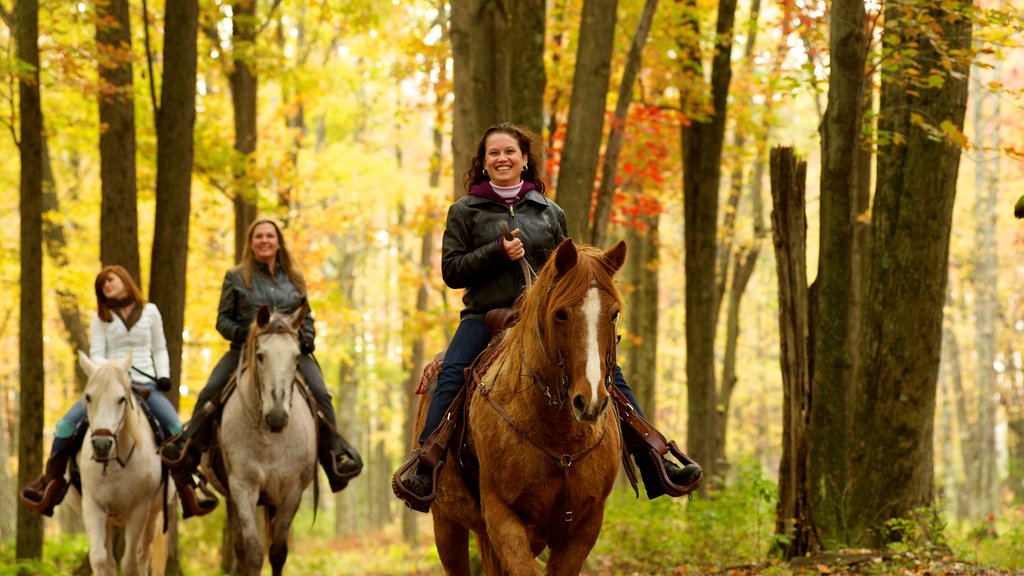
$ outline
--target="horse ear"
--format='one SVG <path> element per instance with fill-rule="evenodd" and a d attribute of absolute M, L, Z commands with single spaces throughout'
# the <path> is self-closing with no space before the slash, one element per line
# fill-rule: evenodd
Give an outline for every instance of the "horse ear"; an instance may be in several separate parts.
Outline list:
<path fill-rule="evenodd" d="M 298 330 L 301 328 L 303 322 L 309 311 L 309 306 L 307 301 L 303 300 L 302 305 L 289 317 L 289 322 L 293 329 Z"/>
<path fill-rule="evenodd" d="M 603 258 L 613 274 L 619 270 L 620 270 L 624 263 L 626 256 L 626 244 L 624 241 L 620 240 L 615 246 L 604 252 Z"/>
<path fill-rule="evenodd" d="M 265 304 L 259 308 L 256 318 L 257 325 L 260 329 L 264 327 L 268 324 L 271 314 L 270 308 Z"/>
<path fill-rule="evenodd" d="M 80 350 L 78 351 L 79 357 L 79 363 L 81 367 L 87 376 L 87 377 L 91 377 L 95 372 L 98 366 L 95 364 L 86 353 Z"/>
<path fill-rule="evenodd" d="M 566 272 L 575 267 L 577 263 L 578 255 L 574 242 L 571 238 L 567 238 L 557 247 L 555 255 L 556 278 L 563 276 Z"/>

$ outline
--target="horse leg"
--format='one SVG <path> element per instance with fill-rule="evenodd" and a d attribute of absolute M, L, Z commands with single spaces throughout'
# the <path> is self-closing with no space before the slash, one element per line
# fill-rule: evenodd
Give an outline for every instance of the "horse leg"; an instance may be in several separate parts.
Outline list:
<path fill-rule="evenodd" d="M 551 552 L 547 565 L 548 574 L 553 576 L 562 575 L 578 575 L 581 570 L 586 559 L 597 540 L 603 523 L 604 507 L 596 507 L 592 513 L 579 521 L 565 545 Z"/>
<path fill-rule="evenodd" d="M 122 576 L 148 576 L 148 568 L 150 553 L 149 544 L 152 540 L 151 523 L 151 513 L 149 507 L 139 506 L 127 517 L 125 528 L 125 549 L 122 558 Z"/>
<path fill-rule="evenodd" d="M 485 574 L 490 575 L 499 575 L 503 574 L 503 569 L 501 565 L 501 560 L 490 541 L 483 535 L 477 534 L 477 543 L 481 558 Z"/>
<path fill-rule="evenodd" d="M 108 532 L 107 517 L 106 512 L 96 505 L 92 498 L 82 497 L 82 516 L 89 541 L 89 557 L 92 573 L 96 576 L 116 576 L 116 565 L 112 556 L 111 536 L 112 531 Z"/>
<path fill-rule="evenodd" d="M 435 512 L 433 515 L 435 543 L 443 567 L 447 576 L 469 576 L 471 572 L 468 553 L 469 533 L 467 528 Z"/>
<path fill-rule="evenodd" d="M 532 576 L 536 574 L 534 559 L 524 526 L 517 519 L 517 515 L 493 492 L 481 494 L 481 508 L 487 530 L 488 537 L 508 574 L 515 576 Z"/>
<path fill-rule="evenodd" d="M 270 535 L 269 558 L 273 576 L 281 576 L 288 554 L 288 542 L 291 526 L 301 500 L 301 489 L 285 495 L 281 504 L 276 507 L 270 526 L 269 535 Z"/>
<path fill-rule="evenodd" d="M 263 551 L 255 513 L 257 506 L 257 499 L 255 494 L 232 485 L 232 494 L 228 501 L 228 508 L 234 533 L 234 547 L 239 570 L 242 576 L 259 576 L 262 567 Z"/>

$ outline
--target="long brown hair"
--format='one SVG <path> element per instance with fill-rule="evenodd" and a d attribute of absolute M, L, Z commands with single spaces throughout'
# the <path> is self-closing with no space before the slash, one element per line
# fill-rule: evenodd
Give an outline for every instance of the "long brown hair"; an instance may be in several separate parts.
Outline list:
<path fill-rule="evenodd" d="M 101 320 L 108 323 L 112 321 L 113 317 L 110 308 L 110 303 L 103 291 L 103 287 L 108 277 L 112 274 L 118 276 L 128 291 L 130 299 L 140 307 L 145 306 L 146 302 L 143 296 L 140 289 L 126 269 L 119 265 L 111 265 L 103 268 L 97 276 L 94 283 L 97 302 L 97 313 Z"/>
<path fill-rule="evenodd" d="M 244 285 L 247 289 L 251 289 L 253 275 L 257 269 L 257 262 L 252 251 L 252 240 L 256 226 L 263 224 L 271 224 L 274 228 L 279 243 L 279 247 L 276 257 L 277 265 L 293 284 L 302 294 L 306 294 L 306 285 L 303 275 L 298 269 L 287 247 L 285 240 L 277 223 L 270 219 L 259 219 L 251 224 L 247 233 L 247 241 L 244 246 L 241 261 L 238 266 L 242 273 Z"/>
<path fill-rule="evenodd" d="M 522 180 L 533 184 L 535 189 L 543 195 L 547 189 L 542 174 L 541 160 L 543 149 L 543 145 L 538 137 L 530 132 L 511 123 L 494 124 L 484 132 L 477 145 L 475 153 L 471 160 L 471 166 L 464 176 L 464 186 L 467 194 L 474 185 L 490 180 L 484 172 L 484 161 L 486 153 L 486 141 L 489 136 L 496 133 L 504 133 L 514 138 L 526 160 L 526 169 L 522 174 Z"/>

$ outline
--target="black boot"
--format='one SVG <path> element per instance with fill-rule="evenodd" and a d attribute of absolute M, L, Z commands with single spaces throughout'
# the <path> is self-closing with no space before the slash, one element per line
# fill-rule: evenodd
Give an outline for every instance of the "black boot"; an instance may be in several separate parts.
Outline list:
<path fill-rule="evenodd" d="M 409 475 L 401 480 L 403 486 L 408 490 L 421 498 L 427 498 L 433 491 L 433 479 L 432 469 L 428 466 L 422 464 L 417 467 L 415 473 Z"/>
<path fill-rule="evenodd" d="M 24 506 L 48 517 L 52 517 L 56 506 L 63 500 L 69 486 L 65 476 L 69 460 L 74 453 L 74 443 L 71 438 L 55 438 L 52 453 L 47 462 L 44 474 L 36 478 L 22 489 L 19 495 L 19 499 Z"/>
<path fill-rule="evenodd" d="M 349 481 L 361 473 L 363 466 L 361 457 L 357 450 L 338 434 L 335 427 L 329 423 L 321 421 L 320 425 L 319 460 L 328 479 L 332 492 L 338 492 L 345 488 Z"/>
<path fill-rule="evenodd" d="M 686 486 L 691 484 L 699 479 L 702 473 L 702 468 L 696 463 L 691 463 L 681 467 L 674 462 L 668 459 L 663 457 L 663 461 L 666 472 L 670 479 L 673 483 L 682 486 Z"/>

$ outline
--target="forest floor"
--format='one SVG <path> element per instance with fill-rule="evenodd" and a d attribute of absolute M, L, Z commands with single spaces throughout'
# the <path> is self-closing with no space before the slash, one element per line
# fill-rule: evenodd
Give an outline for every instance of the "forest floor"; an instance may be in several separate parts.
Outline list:
<path fill-rule="evenodd" d="M 982 566 L 947 555 L 928 555 L 912 552 L 857 550 L 840 553 L 832 553 L 797 559 L 784 564 L 730 567 L 712 572 L 675 571 L 669 574 L 687 575 L 700 573 L 710 576 L 743 576 L 792 574 L 797 575 L 879 576 L 884 575 L 915 576 L 987 576 L 1024 575 L 1024 569 L 1010 570 Z"/>

